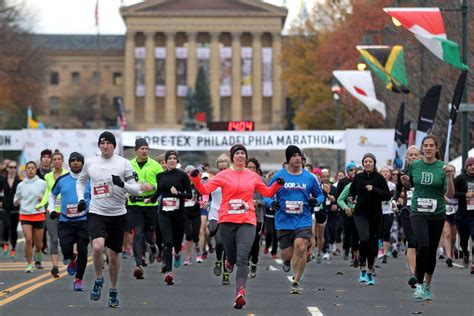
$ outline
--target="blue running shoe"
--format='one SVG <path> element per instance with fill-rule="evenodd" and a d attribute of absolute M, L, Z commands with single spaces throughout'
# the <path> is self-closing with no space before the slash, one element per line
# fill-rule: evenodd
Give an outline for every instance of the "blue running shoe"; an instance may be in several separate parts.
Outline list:
<path fill-rule="evenodd" d="M 67 266 L 67 274 L 71 276 L 75 274 L 77 270 L 77 261 L 75 260 L 69 260 L 69 262 Z"/>
<path fill-rule="evenodd" d="M 109 293 L 108 306 L 112 308 L 118 308 L 119 306 L 118 293 L 117 289 L 109 289 Z"/>
<path fill-rule="evenodd" d="M 418 299 L 423 299 L 424 297 L 424 288 L 423 284 L 417 284 L 416 287 L 416 289 L 413 295 L 413 298 Z"/>
<path fill-rule="evenodd" d="M 102 277 L 101 279 L 97 279 L 94 281 L 94 285 L 90 293 L 90 299 L 96 301 L 97 301 L 100 299 L 101 295 L 101 291 L 104 284 L 104 280 Z"/>
<path fill-rule="evenodd" d="M 375 278 L 372 273 L 368 273 L 367 276 L 367 285 L 375 285 Z"/>
<path fill-rule="evenodd" d="M 179 268 L 181 265 L 182 257 L 181 259 L 181 254 L 176 254 L 174 257 L 174 266 L 175 268 Z"/>
<path fill-rule="evenodd" d="M 360 273 L 359 282 L 363 283 L 367 282 L 367 274 L 366 270 L 361 270 Z"/>

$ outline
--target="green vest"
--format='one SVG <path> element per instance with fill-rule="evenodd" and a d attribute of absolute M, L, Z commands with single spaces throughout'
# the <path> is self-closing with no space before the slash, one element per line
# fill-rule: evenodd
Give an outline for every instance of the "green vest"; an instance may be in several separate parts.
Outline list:
<path fill-rule="evenodd" d="M 145 183 L 153 185 L 156 188 L 153 191 L 145 192 L 141 195 L 137 196 L 137 200 L 134 202 L 129 198 L 127 204 L 131 206 L 157 206 L 159 202 L 146 204 L 142 200 L 145 198 L 151 197 L 156 191 L 157 184 L 156 179 L 156 174 L 163 172 L 163 170 L 160 164 L 152 158 L 148 157 L 147 161 L 141 169 L 137 163 L 137 159 L 135 158 L 131 160 L 131 164 L 135 173 L 137 174 L 139 183 Z"/>
<path fill-rule="evenodd" d="M 48 203 L 49 195 L 55 183 L 54 174 L 54 170 L 44 175 L 44 179 L 47 185 L 47 188 L 43 197 L 42 201 L 36 206 L 44 206 Z M 56 211 L 60 213 L 61 211 L 61 195 L 59 194 L 56 198 L 55 212 Z M 69 172 L 69 171 L 63 168 L 62 171 L 61 176 Z M 49 208 L 47 210 L 51 211 Z"/>

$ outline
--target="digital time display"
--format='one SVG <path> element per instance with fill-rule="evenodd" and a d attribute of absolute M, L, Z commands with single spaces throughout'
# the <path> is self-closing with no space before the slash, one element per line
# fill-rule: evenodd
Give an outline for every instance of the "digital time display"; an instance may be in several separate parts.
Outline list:
<path fill-rule="evenodd" d="M 255 129 L 255 123 L 252 121 L 224 121 L 220 122 L 211 122 L 209 125 L 209 130 L 212 131 L 235 131 L 239 132 L 250 131 L 254 131 Z"/>

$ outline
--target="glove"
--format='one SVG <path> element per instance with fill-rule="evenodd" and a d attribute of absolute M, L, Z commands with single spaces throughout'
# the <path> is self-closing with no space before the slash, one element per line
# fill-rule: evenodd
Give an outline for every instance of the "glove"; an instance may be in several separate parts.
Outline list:
<path fill-rule="evenodd" d="M 310 200 L 309 201 L 308 203 L 310 208 L 313 208 L 317 206 L 318 205 L 317 200 L 316 198 L 312 197 L 308 199 Z"/>
<path fill-rule="evenodd" d="M 82 199 L 78 202 L 77 206 L 77 210 L 79 213 L 84 211 L 85 210 L 87 205 L 86 206 L 86 202 Z"/>
<path fill-rule="evenodd" d="M 271 209 L 273 209 L 275 211 L 279 210 L 279 203 L 276 201 L 272 201 L 271 206 L 270 204 Z"/>
<path fill-rule="evenodd" d="M 276 181 L 278 185 L 284 185 L 285 184 L 285 180 L 284 179 L 280 177 L 280 179 L 279 177 Z"/>
<path fill-rule="evenodd" d="M 124 183 L 122 179 L 121 180 L 120 176 L 112 175 L 112 180 L 113 184 L 118 186 L 122 188 L 123 188 L 125 184 Z"/>
<path fill-rule="evenodd" d="M 49 215 L 51 220 L 55 220 L 59 215 L 58 212 L 54 211 L 51 211 Z"/>
<path fill-rule="evenodd" d="M 194 178 L 198 177 L 199 173 L 199 170 L 198 169 L 194 169 L 190 174 L 191 177 Z"/>

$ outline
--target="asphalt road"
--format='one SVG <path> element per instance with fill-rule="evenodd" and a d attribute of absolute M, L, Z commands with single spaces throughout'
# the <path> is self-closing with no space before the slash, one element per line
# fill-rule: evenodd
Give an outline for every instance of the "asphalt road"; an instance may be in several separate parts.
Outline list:
<path fill-rule="evenodd" d="M 93 265 L 88 265 L 84 279 L 86 292 L 72 292 L 73 279 L 65 273 L 65 267 L 61 266 L 59 279 L 53 279 L 50 274 L 51 264 L 45 261 L 45 270 L 36 270 L 31 274 L 24 274 L 23 243 L 19 243 L 16 263 L 0 253 L 0 315 L 110 315 L 114 314 L 133 315 L 316 315 L 457 315 L 474 316 L 474 275 L 459 267 L 448 268 L 443 260 L 438 262 L 432 287 L 434 302 L 417 301 L 412 298 L 413 290 L 408 286 L 404 255 L 396 259 L 390 258 L 388 264 L 379 264 L 375 286 L 362 285 L 357 282 L 358 272 L 339 256 L 319 264 L 312 262 L 307 265 L 303 283 L 304 290 L 301 295 L 289 295 L 291 273 L 284 273 L 281 268 L 281 262 L 261 253 L 257 277 L 248 281 L 247 292 L 247 305 L 241 311 L 233 309 L 235 275 L 231 275 L 231 286 L 220 285 L 221 279 L 212 274 L 214 254 L 201 264 L 194 263 L 190 266 L 182 266 L 175 270 L 176 284 L 170 287 L 164 283 L 159 264 L 155 263 L 145 268 L 145 280 L 135 280 L 132 275 L 134 264 L 132 258 L 122 259 L 119 286 L 120 309 L 112 309 L 107 306 L 108 277 L 105 273 L 106 282 L 101 300 L 97 302 L 89 301 L 89 291 L 94 280 Z"/>

